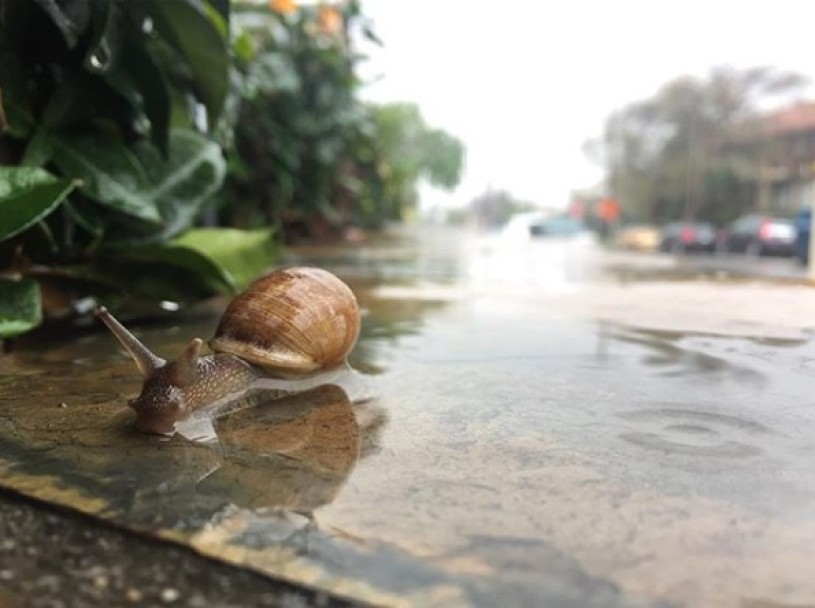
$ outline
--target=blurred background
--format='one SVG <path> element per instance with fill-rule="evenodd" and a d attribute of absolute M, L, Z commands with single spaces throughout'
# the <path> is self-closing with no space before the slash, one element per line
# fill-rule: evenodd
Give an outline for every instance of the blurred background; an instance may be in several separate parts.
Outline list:
<path fill-rule="evenodd" d="M 734 2 L 692 3 L 659 15 L 646 2 L 576 2 L 548 8 L 517 0 L 495 5 L 453 2 L 181 0 L 121 3 L 110 0 L 4 0 L 0 6 L 0 267 L 0 337 L 27 332 L 45 319 L 85 316 L 98 302 L 148 311 L 172 310 L 213 295 L 235 293 L 298 246 L 372 242 L 399 228 L 401 234 L 450 227 L 444 236 L 501 233 L 517 240 L 580 241 L 595 252 L 632 251 L 641 255 L 622 261 L 636 266 L 647 256 L 697 254 L 693 262 L 708 270 L 806 277 L 811 206 L 815 192 L 815 113 L 807 48 L 809 7 L 791 1 L 747 6 Z M 773 265 L 753 263 L 772 255 Z"/>

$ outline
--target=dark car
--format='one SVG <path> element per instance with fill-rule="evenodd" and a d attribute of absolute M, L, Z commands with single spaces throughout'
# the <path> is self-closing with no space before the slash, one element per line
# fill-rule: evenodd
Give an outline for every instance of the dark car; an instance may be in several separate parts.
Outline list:
<path fill-rule="evenodd" d="M 786 219 L 761 215 L 749 215 L 740 218 L 731 223 L 725 230 L 719 240 L 718 251 L 725 253 L 745 253 L 749 255 L 786 256 L 790 257 L 796 255 L 796 230 L 792 221 Z"/>
<path fill-rule="evenodd" d="M 796 241 L 795 245 L 797 258 L 804 264 L 808 264 L 809 258 L 811 223 L 811 208 L 804 208 L 799 212 L 795 218 L 794 223 L 796 230 Z"/>
<path fill-rule="evenodd" d="M 659 247 L 660 251 L 675 253 L 710 252 L 715 251 L 716 241 L 716 231 L 712 225 L 704 222 L 674 222 L 668 224 L 663 228 Z"/>

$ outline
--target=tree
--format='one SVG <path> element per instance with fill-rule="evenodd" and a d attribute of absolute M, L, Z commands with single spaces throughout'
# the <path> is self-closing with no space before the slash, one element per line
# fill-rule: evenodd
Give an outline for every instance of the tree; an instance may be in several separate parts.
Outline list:
<path fill-rule="evenodd" d="M 713 68 L 706 78 L 682 76 L 667 83 L 651 98 L 633 103 L 608 117 L 602 141 L 587 142 L 585 150 L 605 163 L 610 193 L 622 202 L 626 214 L 639 219 L 658 222 L 681 218 L 696 218 L 724 222 L 750 207 L 754 198 L 754 186 L 740 176 L 725 145 L 736 127 L 754 119 L 763 103 L 773 99 L 786 99 L 798 93 L 807 80 L 800 75 L 768 67 L 759 67 L 741 70 L 730 67 Z"/>
<path fill-rule="evenodd" d="M 516 213 L 535 211 L 536 207 L 530 202 L 516 199 L 508 192 L 504 190 L 488 189 L 470 201 L 468 208 L 469 213 L 480 227 L 487 228 L 498 228 L 504 225 Z"/>
<path fill-rule="evenodd" d="M 463 167 L 465 152 L 462 142 L 445 131 L 428 127 L 418 107 L 411 103 L 392 103 L 372 107 L 375 126 L 375 155 L 379 162 L 383 188 L 382 194 L 383 202 L 394 212 L 399 214 L 415 206 L 418 196 L 418 184 L 422 180 L 440 188 L 451 190 L 459 183 Z"/>
<path fill-rule="evenodd" d="M 465 151 L 461 142 L 444 131 L 428 127 L 414 104 L 373 105 L 362 102 L 355 66 L 361 60 L 347 32 L 361 29 L 368 38 L 373 36 L 355 1 L 336 5 L 298 6 L 284 2 L 285 14 L 252 5 L 243 7 L 235 21 L 242 24 L 254 50 L 239 68 L 242 82 L 234 148 L 230 153 L 230 172 L 221 212 L 222 219 L 240 225 L 280 225 L 286 238 L 335 236 L 350 224 L 374 228 L 388 220 L 397 219 L 416 203 L 418 182 L 422 179 L 448 189 L 458 185 Z"/>

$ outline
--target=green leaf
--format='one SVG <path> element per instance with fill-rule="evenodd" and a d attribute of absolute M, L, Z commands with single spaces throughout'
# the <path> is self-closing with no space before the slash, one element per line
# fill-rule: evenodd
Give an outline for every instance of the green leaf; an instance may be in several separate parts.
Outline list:
<path fill-rule="evenodd" d="M 35 129 L 33 135 L 26 146 L 23 157 L 20 162 L 21 165 L 32 167 L 41 167 L 47 164 L 50 160 L 53 154 L 53 139 L 49 129 L 42 125 Z"/>
<path fill-rule="evenodd" d="M 51 94 L 37 124 L 55 131 L 62 131 L 74 127 L 81 131 L 88 132 L 88 121 L 102 122 L 106 120 L 117 121 L 129 112 L 128 101 L 116 91 L 104 80 L 88 73 L 84 70 L 75 67 L 65 69 L 64 80 Z"/>
<path fill-rule="evenodd" d="M 161 222 L 161 217 L 156 206 L 154 198 L 150 195 L 150 185 L 146 174 L 140 162 L 122 143 L 93 136 L 60 137 L 56 142 L 55 149 L 54 162 L 63 174 L 82 180 L 82 191 L 100 204 L 129 215 L 157 224 Z"/>
<path fill-rule="evenodd" d="M 206 14 L 221 36 L 225 39 L 229 38 L 229 31 L 228 23 L 224 15 L 221 14 L 218 9 L 214 7 L 211 3 L 204 2 L 203 9 Z"/>
<path fill-rule="evenodd" d="M 210 0 L 207 2 L 208 8 L 213 8 L 225 23 L 228 24 L 230 19 L 230 0 Z"/>
<path fill-rule="evenodd" d="M 152 18 L 158 32 L 175 48 L 188 64 L 192 74 L 196 93 L 207 108 L 210 125 L 215 125 L 223 108 L 228 89 L 228 78 L 229 60 L 226 41 L 200 5 L 190 0 L 177 0 L 170 2 L 163 0 L 144 0 L 143 4 Z"/>
<path fill-rule="evenodd" d="M 41 323 L 41 311 L 40 292 L 38 284 L 32 280 L 11 281 L 7 280 L 0 280 L 0 340 L 29 331 Z"/>
<path fill-rule="evenodd" d="M 174 247 L 190 249 L 207 258 L 220 267 L 235 289 L 240 290 L 271 266 L 280 253 L 279 246 L 272 231 L 266 229 L 254 230 L 243 230 L 227 228 L 199 228 L 187 232 L 169 244 Z"/>
<path fill-rule="evenodd" d="M 208 291 L 204 293 L 190 292 L 185 299 L 175 289 L 171 296 L 182 300 L 207 295 L 236 293 L 273 264 L 279 253 L 279 247 L 269 230 L 246 231 L 226 228 L 202 228 L 188 231 L 184 235 L 165 244 L 117 249 L 113 254 L 112 262 L 120 264 L 124 262 L 150 268 L 152 282 L 139 284 L 140 296 L 151 296 L 157 299 L 168 298 L 167 282 L 171 279 L 182 285 L 194 286 L 204 284 Z"/>
<path fill-rule="evenodd" d="M 43 169 L 28 167 L 0 167 L 0 240 L 5 240 L 25 230 L 40 221 L 52 212 L 76 186 L 76 182 L 57 178 Z"/>
<path fill-rule="evenodd" d="M 156 238 L 165 239 L 173 237 L 190 227 L 209 198 L 221 187 L 225 174 L 225 162 L 218 145 L 193 131 L 172 130 L 170 140 L 169 155 L 166 159 L 161 157 L 151 145 L 137 146 L 136 152 L 152 184 L 149 194 L 162 219 L 163 229 Z"/>
<path fill-rule="evenodd" d="M 0 87 L 0 132 L 4 131 L 6 127 L 7 123 L 7 119 L 6 118 L 2 100 L 2 90 Z"/>
<path fill-rule="evenodd" d="M 88 0 L 65 0 L 61 2 L 54 0 L 34 0 L 38 5 L 46 12 L 63 36 L 68 47 L 73 48 L 77 43 L 79 38 L 88 26 L 90 9 Z"/>
<path fill-rule="evenodd" d="M 218 145 L 193 131 L 175 130 L 171 132 L 168 158 L 163 158 L 156 148 L 145 141 L 141 142 L 132 151 L 119 142 L 92 136 L 76 137 L 62 137 L 57 141 L 54 161 L 63 174 L 83 179 L 82 191 L 101 205 L 146 221 L 149 225 L 129 223 L 118 232 L 117 239 L 120 243 L 157 242 L 173 237 L 190 227 L 206 202 L 219 189 L 225 174 L 225 163 Z"/>
<path fill-rule="evenodd" d="M 125 295 L 127 300 L 131 302 L 135 300 L 155 302 L 165 300 L 188 302 L 214 295 L 212 288 L 205 284 L 198 275 L 184 268 L 155 262 L 141 262 L 134 258 L 122 258 L 112 259 L 108 256 L 99 256 L 90 264 L 54 267 L 48 272 L 53 276 L 60 277 L 65 285 L 73 285 L 76 289 L 86 293 L 90 292 L 110 298 L 115 293 Z"/>
<path fill-rule="evenodd" d="M 143 111 L 151 122 L 151 140 L 165 156 L 168 152 L 171 108 L 171 101 L 166 77 L 162 71 L 141 43 L 134 41 L 126 46 L 123 56 L 123 62 L 126 75 L 121 78 L 127 78 L 135 87 L 141 95 Z M 109 75 L 109 80 L 114 87 L 118 89 L 117 84 L 120 80 L 117 73 Z"/>
<path fill-rule="evenodd" d="M 94 23 L 93 38 L 85 54 L 84 66 L 86 70 L 94 74 L 105 74 L 115 67 L 118 62 L 119 52 L 121 48 L 121 29 L 123 16 L 121 3 L 116 1 L 108 1 L 95 4 L 97 13 Z"/>
<path fill-rule="evenodd" d="M 74 203 L 70 201 L 66 201 L 63 207 L 73 220 L 81 227 L 93 236 L 99 238 L 104 234 L 105 228 L 104 224 L 101 218 L 89 208 L 92 204 L 81 201 Z M 94 207 L 98 210 L 100 208 Z"/>
<path fill-rule="evenodd" d="M 12 136 L 18 138 L 26 137 L 34 123 L 34 119 L 31 109 L 31 97 L 26 84 L 26 79 L 14 54 L 7 52 L 0 52 L 0 82 L 2 86 L 3 106 L 5 113 L 6 124 L 5 129 Z"/>
<path fill-rule="evenodd" d="M 234 52 L 237 57 L 246 62 L 252 61 L 256 53 L 255 43 L 251 35 L 246 31 L 242 31 L 235 39 L 232 46 Z"/>

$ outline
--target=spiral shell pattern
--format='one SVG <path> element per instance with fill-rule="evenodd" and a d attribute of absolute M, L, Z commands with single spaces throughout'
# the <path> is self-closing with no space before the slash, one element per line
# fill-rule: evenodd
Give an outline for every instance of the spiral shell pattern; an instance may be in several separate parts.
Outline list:
<path fill-rule="evenodd" d="M 214 337 L 209 343 L 213 351 L 233 354 L 263 369 L 270 374 L 283 377 L 304 375 L 331 368 L 343 363 L 356 342 L 360 328 L 359 308 L 355 296 L 349 287 L 332 273 L 318 268 L 304 267 L 293 267 L 276 271 L 255 281 L 243 292 L 234 298 L 224 313 Z"/>

